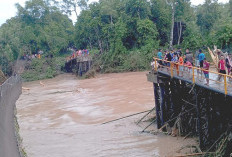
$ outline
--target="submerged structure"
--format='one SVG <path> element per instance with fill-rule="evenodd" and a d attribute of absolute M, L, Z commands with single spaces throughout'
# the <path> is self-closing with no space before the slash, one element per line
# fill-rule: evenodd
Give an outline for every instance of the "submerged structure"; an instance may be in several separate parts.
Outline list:
<path fill-rule="evenodd" d="M 81 76 L 90 70 L 92 65 L 92 58 L 89 56 L 78 56 L 78 57 L 71 59 L 67 61 L 66 61 L 65 65 L 64 70 L 69 73 L 75 73 L 79 76 Z"/>
<path fill-rule="evenodd" d="M 200 69 L 193 67 L 185 67 L 183 73 L 179 71 L 175 64 L 170 62 L 171 66 L 165 66 L 167 62 L 160 60 L 158 65 L 157 59 L 155 59 L 154 67 L 153 71 L 147 74 L 148 81 L 153 83 L 156 108 L 157 125 L 158 129 L 162 128 L 166 125 L 177 128 L 179 133 L 184 136 L 192 135 L 198 137 L 201 150 L 206 151 L 215 151 L 218 147 L 218 143 L 224 139 L 226 142 L 221 145 L 226 145 L 226 149 L 222 146 L 218 149 L 223 149 L 225 156 L 229 156 L 232 152 L 232 140 L 228 137 L 231 137 L 232 125 L 232 84 L 230 76 L 224 74 L 222 80 L 218 80 L 218 75 L 223 75 L 209 70 L 210 79 L 209 86 L 204 85 L 205 81 L 203 77 L 201 77 Z"/>

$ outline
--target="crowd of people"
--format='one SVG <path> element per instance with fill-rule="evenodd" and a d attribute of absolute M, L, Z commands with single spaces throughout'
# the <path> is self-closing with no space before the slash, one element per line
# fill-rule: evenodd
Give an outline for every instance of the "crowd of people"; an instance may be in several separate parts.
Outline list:
<path fill-rule="evenodd" d="M 39 59 L 41 59 L 41 54 L 39 53 L 35 54 L 28 55 L 30 54 L 24 54 L 22 58 L 20 59 L 26 60 Z"/>
<path fill-rule="evenodd" d="M 192 76 L 192 68 L 193 66 L 197 67 L 197 76 L 201 75 L 202 78 L 204 73 L 204 76 L 206 81 L 205 85 L 209 85 L 209 73 L 210 65 L 209 60 L 208 62 L 205 55 L 200 48 L 195 54 L 194 54 L 187 49 L 183 54 L 180 48 L 176 50 L 170 50 L 162 51 L 162 49 L 159 49 L 157 56 L 158 59 L 156 64 L 160 67 L 167 67 L 167 69 L 168 69 L 172 68 L 176 70 L 178 76 L 183 77 L 183 73 L 184 73 L 188 72 L 190 77 Z M 222 74 L 228 74 L 228 75 L 232 74 L 232 66 L 230 58 L 228 54 L 225 54 L 225 56 L 223 55 L 219 56 L 220 60 L 218 64 L 218 72 Z M 218 75 L 218 77 L 217 81 L 220 81 L 223 75 Z M 154 62 L 152 62 L 152 66 L 154 67 Z M 155 62 L 155 58 L 154 56 L 154 60 Z M 227 68 L 227 73 L 226 71 Z"/>
<path fill-rule="evenodd" d="M 68 61 L 72 59 L 74 59 L 81 56 L 89 56 L 89 50 L 86 49 L 82 50 L 73 51 L 70 57 L 69 55 L 66 59 Z"/>

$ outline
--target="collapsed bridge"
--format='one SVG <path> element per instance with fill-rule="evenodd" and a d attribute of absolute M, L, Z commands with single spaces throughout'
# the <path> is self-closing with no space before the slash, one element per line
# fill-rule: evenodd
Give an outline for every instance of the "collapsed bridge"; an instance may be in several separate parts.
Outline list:
<path fill-rule="evenodd" d="M 75 73 L 79 76 L 81 76 L 90 70 L 92 65 L 92 58 L 89 56 L 79 56 L 77 57 L 66 61 L 65 65 L 64 70 L 69 73 Z"/>
<path fill-rule="evenodd" d="M 190 134 L 199 137 L 200 148 L 203 150 L 211 151 L 216 149 L 216 144 L 218 141 L 231 134 L 232 128 L 232 84 L 230 76 L 210 71 L 209 86 L 204 85 L 204 80 L 197 72 L 201 70 L 193 66 L 191 72 L 184 70 L 181 77 L 180 72 L 172 62 L 170 67 L 168 66 L 162 65 L 158 67 L 158 62 L 155 62 L 154 70 L 147 75 L 148 81 L 153 83 L 156 108 L 157 125 L 158 129 L 162 128 L 167 124 L 174 128 L 178 120 L 181 135 L 185 136 Z M 225 154 L 229 155 L 232 150 L 232 143 L 230 140 Z M 218 75 L 223 75 L 223 80 L 218 82 L 217 78 Z M 161 62 L 165 63 L 168 61 L 163 61 Z"/>

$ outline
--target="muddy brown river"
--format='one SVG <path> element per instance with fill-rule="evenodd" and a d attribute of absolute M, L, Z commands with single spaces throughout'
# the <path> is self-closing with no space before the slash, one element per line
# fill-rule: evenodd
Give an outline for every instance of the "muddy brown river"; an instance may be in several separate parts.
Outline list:
<path fill-rule="evenodd" d="M 17 104 L 17 114 L 20 127 L 20 133 L 23 139 L 23 145 L 29 157 L 123 157 L 127 157 L 174 156 L 182 146 L 194 143 L 193 139 L 186 139 L 168 136 L 161 133 L 155 135 L 141 132 L 148 122 L 142 122 L 139 126 L 135 124 L 144 114 L 139 115 L 128 118 L 103 125 L 101 123 L 125 116 L 135 113 L 148 110 L 154 108 L 154 103 L 153 88 L 151 83 L 147 82 L 145 72 L 137 72 L 133 73 L 109 74 L 99 75 L 92 79 L 82 80 L 77 79 L 75 76 L 67 74 L 61 75 L 53 79 L 24 83 L 23 86 L 31 90 L 24 90 Z M 155 124 L 147 130 L 156 130 Z"/>

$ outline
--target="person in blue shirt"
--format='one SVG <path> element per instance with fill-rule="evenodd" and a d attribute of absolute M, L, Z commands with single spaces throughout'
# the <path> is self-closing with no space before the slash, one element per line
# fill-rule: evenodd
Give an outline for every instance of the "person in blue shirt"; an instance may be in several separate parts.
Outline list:
<path fill-rule="evenodd" d="M 203 62 L 205 57 L 205 55 L 200 48 L 199 53 L 199 59 L 198 57 L 200 64 L 200 68 L 204 67 L 203 66 Z"/>
<path fill-rule="evenodd" d="M 178 58 L 177 53 L 173 53 L 173 56 L 171 61 L 173 62 L 172 66 L 173 64 L 173 68 L 175 68 L 178 76 L 179 76 L 179 68 L 178 63 L 179 59 Z"/>
<path fill-rule="evenodd" d="M 159 51 L 157 54 L 157 55 L 159 59 L 163 59 L 163 57 L 162 50 L 160 48 Z"/>
<path fill-rule="evenodd" d="M 163 58 L 162 48 L 161 50 L 160 48 L 158 54 L 157 52 L 158 59 L 162 59 L 157 62 L 161 65 L 163 65 L 162 61 L 161 61 Z"/>
<path fill-rule="evenodd" d="M 171 61 L 176 63 L 177 61 L 178 63 L 178 58 L 176 53 L 174 53 Z"/>
<path fill-rule="evenodd" d="M 200 64 L 200 68 L 202 69 L 203 67 L 204 60 L 205 58 L 205 54 L 201 51 L 203 50 L 199 49 L 199 53 L 198 57 Z M 201 71 L 201 77 L 202 75 L 202 70 Z"/>

